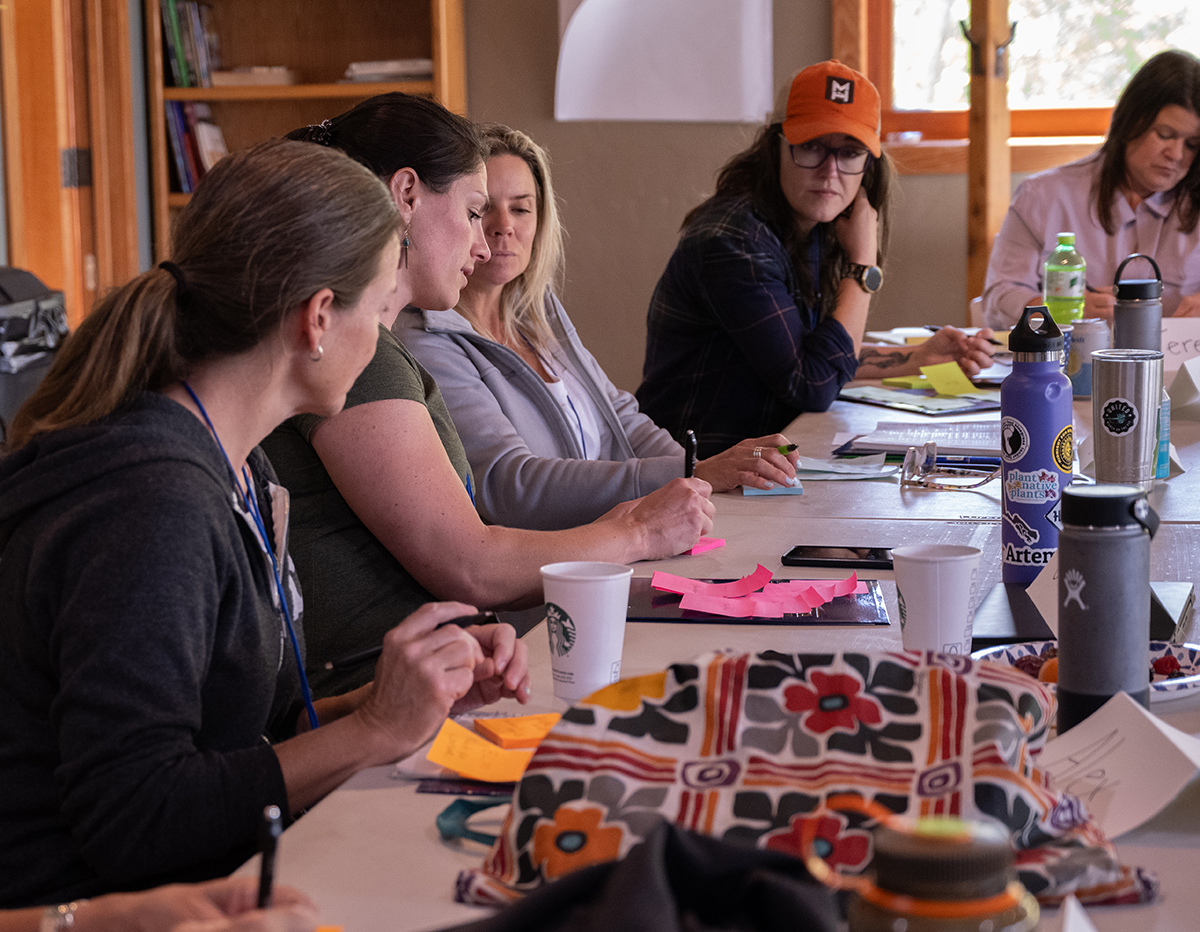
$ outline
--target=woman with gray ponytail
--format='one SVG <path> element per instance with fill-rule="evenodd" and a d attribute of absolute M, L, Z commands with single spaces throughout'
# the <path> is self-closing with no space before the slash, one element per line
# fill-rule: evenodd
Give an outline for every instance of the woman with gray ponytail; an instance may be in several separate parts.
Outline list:
<path fill-rule="evenodd" d="M 374 353 L 379 316 L 401 300 L 396 274 L 401 252 L 397 212 L 387 189 L 371 172 L 334 150 L 277 139 L 231 155 L 213 168 L 177 221 L 171 258 L 109 295 L 66 342 L 49 374 L 14 422 L 12 453 L 0 463 L 0 656 L 4 664 L 0 722 L 0 908 L 59 902 L 170 880 L 224 874 L 251 854 L 264 806 L 298 814 L 361 768 L 395 761 L 422 745 L 450 711 L 504 695 L 525 699 L 528 689 L 524 652 L 507 626 L 466 629 L 438 624 L 475 611 L 469 604 L 430 604 L 387 632 L 375 681 L 334 701 L 310 701 L 303 676 L 302 601 L 287 550 L 287 498 L 257 444 L 276 424 L 297 413 L 333 415 Z"/>

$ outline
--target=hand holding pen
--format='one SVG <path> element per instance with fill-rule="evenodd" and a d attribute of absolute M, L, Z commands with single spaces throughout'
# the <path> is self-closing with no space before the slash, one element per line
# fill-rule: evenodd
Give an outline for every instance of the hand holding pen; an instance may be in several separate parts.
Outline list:
<path fill-rule="evenodd" d="M 740 486 L 748 486 L 765 490 L 779 486 L 793 486 L 795 482 L 795 464 L 798 458 L 796 446 L 780 433 L 744 440 L 720 453 L 698 462 L 695 468 L 695 477 L 704 479 L 711 485 L 714 492 L 727 491 Z"/>
<path fill-rule="evenodd" d="M 385 757 L 395 760 L 415 750 L 437 730 L 448 715 L 466 711 L 505 697 L 527 702 L 530 694 L 527 649 L 510 625 L 494 624 L 467 629 L 450 622 L 477 614 L 475 607 L 459 603 L 427 603 L 385 634 L 373 682 L 352 694 L 358 704 L 351 713 L 367 731 L 374 746 L 384 750 Z"/>

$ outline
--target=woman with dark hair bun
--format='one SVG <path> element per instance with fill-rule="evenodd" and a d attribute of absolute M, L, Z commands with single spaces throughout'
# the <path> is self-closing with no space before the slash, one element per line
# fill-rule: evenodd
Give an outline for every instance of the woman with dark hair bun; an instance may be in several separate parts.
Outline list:
<path fill-rule="evenodd" d="M 277 139 L 229 155 L 206 176 L 176 222 L 171 258 L 108 295 L 66 341 L 45 380 L 14 419 L 11 454 L 0 462 L 0 659 L 0 908 L 64 902 L 109 891 L 226 874 L 252 853 L 266 805 L 297 815 L 362 768 L 393 762 L 420 747 L 450 713 L 502 695 L 528 696 L 525 654 L 508 625 L 463 629 L 438 623 L 475 612 L 465 604 L 428 605 L 386 633 L 374 683 L 335 701 L 311 702 L 303 675 L 302 600 L 287 551 L 288 499 L 257 444 L 277 423 L 295 414 L 333 415 L 374 353 L 380 316 L 408 295 L 398 291 L 398 213 L 387 190 L 371 172 L 336 151 Z"/>
<path fill-rule="evenodd" d="M 1043 265 L 1060 232 L 1075 232 L 1076 249 L 1087 262 L 1084 316 L 1111 319 L 1115 300 L 1111 289 L 1118 264 L 1131 253 L 1153 256 L 1163 276 L 1163 314 L 1169 316 L 1200 316 L 1200 165 L 1195 156 L 1200 147 L 1200 60 L 1186 51 L 1168 50 L 1149 58 L 1130 79 L 1114 108 L 1107 137 L 1099 150 L 1083 159 L 1029 176 L 1019 187 L 993 245 L 983 296 L 985 317 L 992 326 L 1011 327 L 1027 304 L 1043 302 Z M 1139 264 L 1129 275 L 1148 275 L 1153 271 Z"/>
<path fill-rule="evenodd" d="M 293 497 L 292 526 L 297 564 L 306 597 L 306 633 L 313 684 L 319 694 L 336 695 L 370 677 L 370 666 L 327 670 L 324 663 L 376 643 L 398 616 L 434 599 L 457 599 L 487 608 L 541 602 L 540 565 L 566 559 L 625 563 L 674 555 L 692 547 L 712 526 L 708 484 L 698 479 L 678 479 L 641 499 L 623 504 L 589 524 L 557 531 L 534 531 L 483 523 L 475 506 L 476 483 L 460 438 L 436 382 L 390 330 L 404 304 L 435 309 L 453 308 L 474 267 L 490 257 L 480 221 L 488 201 L 484 163 L 487 150 L 475 126 L 431 101 L 396 93 L 372 98 L 332 120 L 291 134 L 340 149 L 373 169 L 388 187 L 401 216 L 402 254 L 397 276 L 406 299 L 382 316 L 375 357 L 350 390 L 344 411 L 330 417 L 293 417 L 264 441 L 264 448 Z"/>
<path fill-rule="evenodd" d="M 636 392 L 642 411 L 678 439 L 689 429 L 697 430 L 702 458 L 714 455 L 745 437 L 780 431 L 801 412 L 826 410 L 847 380 L 918 372 L 920 366 L 954 360 L 971 376 L 990 363 L 986 332 L 972 339 L 954 328 L 944 328 L 918 347 L 870 346 L 862 343 L 871 296 L 882 287 L 893 169 L 879 141 L 880 95 L 866 77 L 834 60 L 807 67 L 792 79 L 775 115 L 747 149 L 732 158 L 719 173 L 716 194 L 686 215 L 679 243 L 655 289 L 647 318 L 648 336 L 642 386 Z"/>

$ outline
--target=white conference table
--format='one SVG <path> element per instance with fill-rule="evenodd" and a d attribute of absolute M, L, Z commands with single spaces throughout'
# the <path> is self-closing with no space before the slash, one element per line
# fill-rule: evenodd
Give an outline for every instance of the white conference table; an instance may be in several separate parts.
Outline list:
<path fill-rule="evenodd" d="M 413 781 L 394 778 L 390 766 L 359 773 L 284 832 L 277 879 L 304 889 L 318 901 L 324 922 L 341 925 L 349 932 L 436 929 L 482 918 L 486 911 L 452 902 L 457 871 L 479 866 L 487 848 L 475 842 L 442 842 L 433 820 L 455 797 L 416 793 Z M 726 547 L 704 554 L 635 565 L 635 576 L 649 576 L 657 569 L 697 578 L 741 576 L 761 563 L 783 578 L 814 578 L 840 575 L 838 570 L 781 567 L 779 556 L 796 543 L 897 546 L 902 543 L 963 543 L 984 549 L 982 592 L 999 580 L 999 494 L 900 489 L 895 478 L 862 482 L 809 482 L 803 496 L 744 497 L 736 493 L 718 495 L 715 535 L 726 539 Z M 901 647 L 891 572 L 861 571 L 863 578 L 879 578 L 893 623 L 886 627 L 790 627 L 731 624 L 628 624 L 621 674 L 638 676 L 722 646 L 742 650 L 897 649 Z M 1091 909 L 1088 915 L 1099 931 L 1178 932 L 1200 926 L 1200 889 L 1191 866 L 1200 844 L 1200 781 L 1194 781 L 1160 816 L 1116 840 L 1123 862 L 1156 870 L 1163 888 L 1159 901 L 1147 906 Z M 1156 506 L 1198 517 L 1163 524 L 1152 545 L 1152 578 L 1193 580 L 1200 561 L 1200 503 L 1191 503 L 1180 478 L 1155 491 Z M 827 456 L 834 432 L 871 429 L 876 421 L 920 419 L 879 408 L 836 401 L 829 413 L 802 415 L 785 432 L 808 456 Z M 544 624 L 527 634 L 535 698 L 523 711 L 561 711 L 566 705 L 553 697 Z M 1200 735 L 1200 694 L 1154 705 L 1162 719 L 1189 733 Z M 1189 440 L 1178 447 L 1186 465 L 1200 473 L 1200 429 L 1175 433 Z M 472 818 L 472 828 L 496 832 L 504 807 Z M 1046 930 L 1058 929 L 1058 911 L 1049 911 L 1041 926 Z M 1077 402 L 1077 424 L 1088 410 Z"/>

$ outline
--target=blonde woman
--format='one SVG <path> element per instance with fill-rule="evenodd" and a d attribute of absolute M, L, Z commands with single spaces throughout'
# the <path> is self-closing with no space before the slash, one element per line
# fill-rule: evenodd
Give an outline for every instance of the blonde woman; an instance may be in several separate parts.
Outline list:
<path fill-rule="evenodd" d="M 488 203 L 482 223 L 492 257 L 476 265 L 454 311 L 408 311 L 396 322 L 401 339 L 437 380 L 466 449 L 478 486 L 477 505 L 487 520 L 525 528 L 554 529 L 593 519 L 619 504 L 652 491 L 685 473 L 684 449 L 640 410 L 633 396 L 616 388 L 583 344 L 555 292 L 562 270 L 563 238 L 546 153 L 524 133 L 498 124 L 481 128 L 488 148 L 487 173 Z M 763 488 L 794 479 L 794 458 L 776 450 L 788 440 L 777 434 L 743 442 L 697 464 L 694 473 L 720 492 L 743 484 Z"/>

